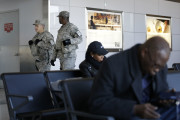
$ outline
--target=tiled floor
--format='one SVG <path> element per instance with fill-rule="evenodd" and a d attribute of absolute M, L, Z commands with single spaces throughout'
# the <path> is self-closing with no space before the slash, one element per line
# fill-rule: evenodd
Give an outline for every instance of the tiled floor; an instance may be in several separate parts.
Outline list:
<path fill-rule="evenodd" d="M 0 89 L 0 120 L 9 120 L 8 108 L 7 107 L 5 96 L 4 89 Z"/>
<path fill-rule="evenodd" d="M 4 89 L 0 89 L 0 104 L 6 104 L 6 100 L 5 96 Z"/>
<path fill-rule="evenodd" d="M 3 88 L 3 83 L 1 79 L 0 82 L 0 89 Z"/>

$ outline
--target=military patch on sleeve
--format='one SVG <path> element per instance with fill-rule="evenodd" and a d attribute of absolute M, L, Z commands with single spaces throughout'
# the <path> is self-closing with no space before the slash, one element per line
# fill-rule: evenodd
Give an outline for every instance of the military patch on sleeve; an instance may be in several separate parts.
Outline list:
<path fill-rule="evenodd" d="M 79 30 L 75 33 L 79 36 L 81 36 L 82 35 L 80 31 Z"/>
<path fill-rule="evenodd" d="M 54 45 L 54 41 L 52 40 L 50 40 L 51 45 Z"/>

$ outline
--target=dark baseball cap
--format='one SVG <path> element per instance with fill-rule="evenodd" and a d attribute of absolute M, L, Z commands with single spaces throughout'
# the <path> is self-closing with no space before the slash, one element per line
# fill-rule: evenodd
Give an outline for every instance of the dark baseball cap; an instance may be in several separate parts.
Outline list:
<path fill-rule="evenodd" d="M 97 41 L 94 41 L 90 43 L 88 47 L 88 51 L 95 53 L 99 55 L 106 55 L 108 52 L 106 49 L 105 50 L 101 43 Z"/>

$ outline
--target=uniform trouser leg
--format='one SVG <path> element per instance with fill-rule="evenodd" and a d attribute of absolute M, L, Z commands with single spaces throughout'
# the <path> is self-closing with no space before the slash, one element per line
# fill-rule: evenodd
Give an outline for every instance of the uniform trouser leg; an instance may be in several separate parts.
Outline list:
<path fill-rule="evenodd" d="M 42 72 L 47 71 L 49 71 L 51 67 L 50 63 L 46 62 L 48 61 L 43 61 L 37 62 L 36 60 L 35 64 L 38 69 L 38 71 Z"/>
<path fill-rule="evenodd" d="M 68 57 L 70 58 L 66 58 L 60 59 L 60 69 L 65 70 L 70 70 L 75 68 L 76 57 Z"/>

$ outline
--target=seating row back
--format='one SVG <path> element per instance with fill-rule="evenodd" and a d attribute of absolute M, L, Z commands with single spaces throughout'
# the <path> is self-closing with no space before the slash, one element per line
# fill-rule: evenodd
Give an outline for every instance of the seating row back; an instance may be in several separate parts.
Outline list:
<path fill-rule="evenodd" d="M 87 102 L 90 92 L 91 87 L 93 82 L 92 78 L 87 79 L 83 78 L 64 80 L 62 79 L 77 77 L 81 76 L 80 70 L 74 70 L 70 71 L 48 71 L 44 73 L 39 72 L 29 73 L 5 73 L 1 75 L 4 85 L 8 107 L 10 118 L 12 120 L 20 119 L 27 120 L 41 120 L 50 116 L 50 120 L 54 117 L 58 120 L 57 115 L 61 120 L 64 116 L 65 119 L 77 119 L 76 115 L 84 116 L 93 118 L 106 119 L 113 119 L 112 117 L 98 116 L 80 112 L 79 111 L 87 109 Z M 61 82 L 64 91 L 63 95 L 66 103 L 66 109 L 56 108 L 56 102 L 54 102 L 54 98 L 49 91 L 50 87 L 50 83 L 60 79 L 64 81 Z M 167 78 L 168 83 L 171 88 L 175 88 L 178 91 L 180 91 L 179 85 L 180 81 L 180 72 L 173 71 L 168 73 Z M 78 112 L 74 110 L 79 110 Z M 77 94 L 80 93 L 82 94 Z"/>
<path fill-rule="evenodd" d="M 172 68 L 176 71 L 180 71 L 180 63 L 173 63 L 172 66 Z"/>
<path fill-rule="evenodd" d="M 3 81 L 6 97 L 7 104 L 10 117 L 11 120 L 22 119 L 37 119 L 38 116 L 40 120 L 41 119 L 43 119 L 41 117 L 52 115 L 56 115 L 57 117 L 57 114 L 65 113 L 65 111 L 61 109 L 54 109 L 56 108 L 53 99 L 50 92 L 49 91 L 50 82 L 53 82 L 60 79 L 64 79 L 74 77 L 80 77 L 81 75 L 80 71 L 78 70 L 73 70 L 69 71 L 47 71 L 44 73 L 40 72 L 24 73 L 3 73 L 1 76 Z"/>
<path fill-rule="evenodd" d="M 168 71 L 167 78 L 168 86 L 169 84 L 169 89 L 175 88 L 176 91 L 180 91 L 180 71 Z"/>

